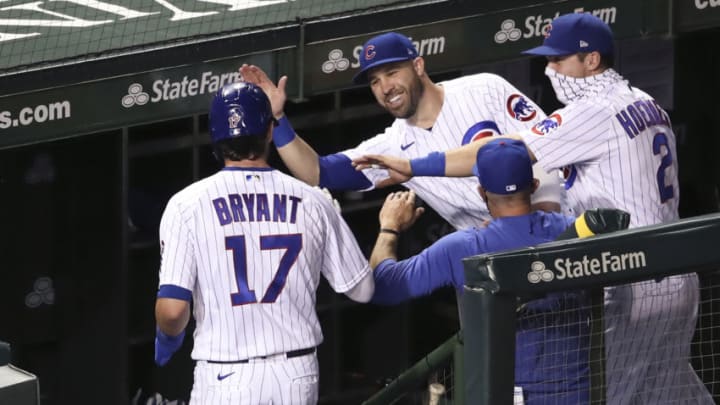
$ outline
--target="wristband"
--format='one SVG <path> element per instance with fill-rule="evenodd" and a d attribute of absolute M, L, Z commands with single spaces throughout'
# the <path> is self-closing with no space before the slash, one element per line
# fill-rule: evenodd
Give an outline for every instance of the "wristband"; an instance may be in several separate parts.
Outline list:
<path fill-rule="evenodd" d="M 387 233 L 392 234 L 396 236 L 399 236 L 400 232 L 392 229 L 386 228 L 381 228 L 380 231 L 380 233 Z"/>
<path fill-rule="evenodd" d="M 441 177 L 445 176 L 445 154 L 441 152 L 433 152 L 424 157 L 412 159 L 410 161 L 411 168 L 413 176 L 426 176 Z"/>
<path fill-rule="evenodd" d="M 284 116 L 278 120 L 278 124 L 273 130 L 273 141 L 276 147 L 281 147 L 293 141 L 296 136 L 295 132 L 286 116 Z"/>

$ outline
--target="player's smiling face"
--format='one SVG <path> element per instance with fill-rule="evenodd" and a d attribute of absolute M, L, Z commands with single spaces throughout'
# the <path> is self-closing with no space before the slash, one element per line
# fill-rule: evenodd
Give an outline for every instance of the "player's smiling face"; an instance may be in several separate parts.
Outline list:
<path fill-rule="evenodd" d="M 374 68 L 369 72 L 368 76 L 370 87 L 379 104 L 389 112 L 396 118 L 410 118 L 416 113 L 420 99 L 423 93 L 423 84 L 416 70 L 414 61 L 405 61 L 401 62 L 391 63 Z"/>

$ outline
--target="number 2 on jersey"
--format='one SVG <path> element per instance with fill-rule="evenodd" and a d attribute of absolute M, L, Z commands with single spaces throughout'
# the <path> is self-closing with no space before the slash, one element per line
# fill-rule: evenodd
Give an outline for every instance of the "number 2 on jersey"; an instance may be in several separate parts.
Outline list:
<path fill-rule="evenodd" d="M 260 246 L 262 250 L 286 249 L 276 270 L 273 279 L 267 288 L 260 302 L 265 303 L 274 303 L 285 284 L 289 270 L 294 265 L 302 247 L 302 234 L 296 234 L 284 235 L 268 235 L 260 236 Z M 244 235 L 225 237 L 226 250 L 232 250 L 235 276 L 238 292 L 231 294 L 232 305 L 235 306 L 258 302 L 254 290 L 249 290 L 247 274 L 247 255 Z"/>
<path fill-rule="evenodd" d="M 674 191 L 672 185 L 666 185 L 665 180 L 665 170 L 672 165 L 672 155 L 669 146 L 667 137 L 665 133 L 657 133 L 653 139 L 653 153 L 656 155 L 661 155 L 662 157 L 660 165 L 657 172 L 657 180 L 661 203 L 663 203 L 670 199 L 674 196 Z M 662 149 L 663 145 L 666 153 L 662 155 Z"/>

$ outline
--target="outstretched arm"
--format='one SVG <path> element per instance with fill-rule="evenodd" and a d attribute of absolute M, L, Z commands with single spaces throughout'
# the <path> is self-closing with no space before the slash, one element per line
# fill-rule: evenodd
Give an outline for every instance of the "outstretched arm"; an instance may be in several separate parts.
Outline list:
<path fill-rule="evenodd" d="M 271 81 L 267 74 L 260 67 L 253 65 L 243 64 L 239 70 L 243 81 L 258 85 L 266 94 L 270 100 L 274 117 L 280 122 L 273 132 L 273 139 L 279 154 L 285 164 L 295 177 L 313 186 L 318 185 L 320 180 L 320 174 L 319 157 L 312 147 L 296 134 L 284 113 L 284 105 L 287 99 L 286 88 L 288 77 L 283 75 L 278 81 L 277 85 Z"/>
<path fill-rule="evenodd" d="M 353 160 L 353 164 L 358 171 L 371 167 L 383 167 L 399 176 L 411 177 L 415 176 L 454 177 L 465 177 L 473 175 L 472 170 L 478 150 L 490 141 L 498 139 L 500 137 L 487 137 L 460 147 L 443 152 L 434 152 L 422 158 L 408 159 L 385 155 L 366 155 Z M 519 135 L 504 135 L 500 138 L 523 140 Z M 530 158 L 534 161 L 535 157 L 529 149 Z"/>
<path fill-rule="evenodd" d="M 341 153 L 323 156 L 319 156 L 314 149 L 295 132 L 284 112 L 284 105 L 287 99 L 287 95 L 285 90 L 288 78 L 282 75 L 276 86 L 262 69 L 254 65 L 243 64 L 239 70 L 243 81 L 255 84 L 262 88 L 270 100 L 273 113 L 279 124 L 273 131 L 273 141 L 282 160 L 295 177 L 310 185 L 324 187 L 335 190 L 366 190 L 373 186 L 372 182 L 363 174 L 354 170 L 349 158 Z M 373 185 L 378 188 L 400 183 L 406 179 L 401 176 L 392 176 Z"/>

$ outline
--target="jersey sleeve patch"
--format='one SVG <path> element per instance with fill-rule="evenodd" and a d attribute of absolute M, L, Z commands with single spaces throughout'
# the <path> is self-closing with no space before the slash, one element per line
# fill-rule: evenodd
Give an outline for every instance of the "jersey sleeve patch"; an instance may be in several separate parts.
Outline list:
<path fill-rule="evenodd" d="M 507 112 L 513 119 L 524 122 L 533 120 L 536 116 L 537 112 L 527 98 L 520 94 L 512 94 L 507 98 L 506 104 Z"/>
<path fill-rule="evenodd" d="M 494 121 L 481 121 L 471 126 L 465 133 L 462 140 L 462 146 L 467 144 L 489 136 L 500 135 L 500 131 L 497 125 Z"/>
<path fill-rule="evenodd" d="M 542 136 L 546 135 L 559 128 L 563 121 L 562 116 L 558 113 L 554 113 L 544 120 L 536 124 L 531 130 L 535 135 Z"/>

